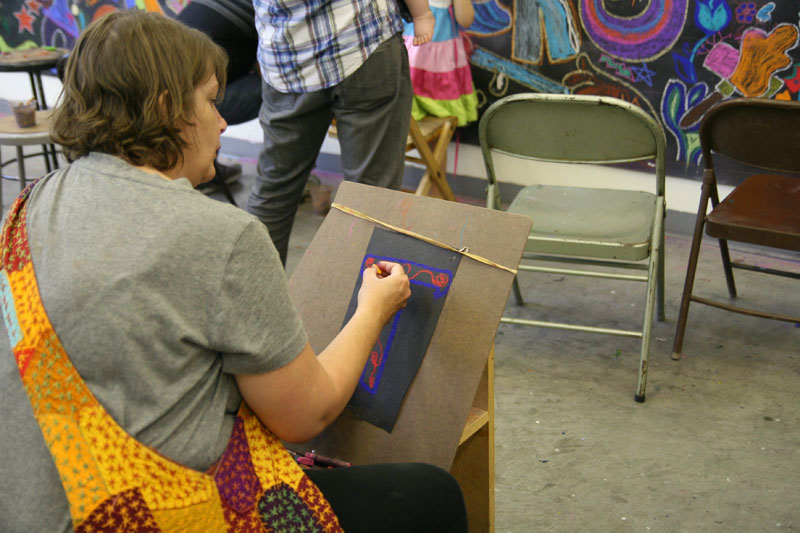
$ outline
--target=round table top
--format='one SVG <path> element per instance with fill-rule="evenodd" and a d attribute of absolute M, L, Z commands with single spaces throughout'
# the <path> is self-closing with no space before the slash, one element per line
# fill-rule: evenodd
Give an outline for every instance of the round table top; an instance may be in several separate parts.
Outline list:
<path fill-rule="evenodd" d="M 69 49 L 45 47 L 46 48 L 33 48 L 0 53 L 0 71 L 22 71 L 41 70 L 55 67 L 59 58 L 69 53 Z"/>
<path fill-rule="evenodd" d="M 49 121 L 53 110 L 45 110 L 43 111 L 36 111 L 36 125 L 28 128 L 20 128 L 17 124 L 14 115 L 0 117 L 0 141 L 7 141 L 15 139 L 21 139 L 29 137 L 44 138 L 49 138 Z M 17 143 L 8 143 L 12 145 Z"/>

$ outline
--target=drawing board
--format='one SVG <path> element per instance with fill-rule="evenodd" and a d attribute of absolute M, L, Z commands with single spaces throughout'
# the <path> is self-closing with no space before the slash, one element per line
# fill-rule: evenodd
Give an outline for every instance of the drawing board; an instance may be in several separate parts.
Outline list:
<path fill-rule="evenodd" d="M 475 396 L 514 277 L 509 271 L 461 256 L 423 358 L 402 400 L 391 433 L 359 418 L 347 409 L 325 431 L 312 441 L 291 448 L 345 459 L 355 464 L 407 461 L 423 461 L 448 469 L 452 463 L 466 419 Z M 334 202 L 385 223 L 471 253 L 503 266 L 516 269 L 532 223 L 527 217 L 343 181 L 339 187 Z M 339 332 L 347 314 L 351 299 L 371 241 L 379 224 L 334 208 L 329 213 L 291 276 L 290 293 L 307 330 L 312 347 L 318 354 Z"/>

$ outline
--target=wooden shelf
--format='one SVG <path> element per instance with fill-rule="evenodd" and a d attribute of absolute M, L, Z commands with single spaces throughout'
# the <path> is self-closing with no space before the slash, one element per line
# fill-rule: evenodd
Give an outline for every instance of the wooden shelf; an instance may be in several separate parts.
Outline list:
<path fill-rule="evenodd" d="M 466 441 L 474 434 L 489 422 L 489 411 L 473 406 L 470 409 L 465 426 L 460 439 L 459 444 L 460 445 Z"/>

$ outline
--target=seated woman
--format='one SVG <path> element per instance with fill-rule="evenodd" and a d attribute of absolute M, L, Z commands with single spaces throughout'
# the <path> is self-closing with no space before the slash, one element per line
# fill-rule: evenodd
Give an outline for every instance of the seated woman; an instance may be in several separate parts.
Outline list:
<path fill-rule="evenodd" d="M 0 337 L 0 451 L 0 531 L 225 531 L 303 528 L 310 531 L 466 531 L 466 517 L 460 489 L 448 472 L 423 464 L 376 465 L 303 472 L 277 439 L 300 443 L 319 433 L 344 409 L 379 332 L 410 295 L 408 281 L 400 265 L 386 262 L 364 272 L 357 312 L 328 347 L 315 355 L 290 299 L 281 262 L 262 223 L 230 205 L 208 199 L 193 188 L 213 176 L 213 161 L 226 125 L 214 106 L 225 83 L 225 54 L 204 35 L 158 14 L 134 10 L 112 13 L 92 23 L 79 38 L 67 64 L 62 97 L 53 122 L 53 136 L 72 163 L 31 185 L 12 206 L 3 229 L 0 253 L 3 321 Z"/>

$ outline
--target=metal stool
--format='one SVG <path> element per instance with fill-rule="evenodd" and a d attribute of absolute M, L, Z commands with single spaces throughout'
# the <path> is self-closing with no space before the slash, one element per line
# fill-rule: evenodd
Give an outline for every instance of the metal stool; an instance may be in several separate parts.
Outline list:
<path fill-rule="evenodd" d="M 0 72 L 25 72 L 29 75 L 32 93 L 37 103 L 37 110 L 47 110 L 48 106 L 45 97 L 41 73 L 57 68 L 59 63 L 70 51 L 64 48 L 44 47 L 35 47 L 22 50 L 14 50 L 0 54 Z M 55 145 L 51 144 L 42 145 L 42 151 L 36 155 L 43 156 L 47 172 L 51 171 L 51 159 L 53 167 L 57 168 L 56 153 Z"/>
<path fill-rule="evenodd" d="M 49 131 L 49 120 L 52 110 L 45 111 L 36 111 L 36 126 L 29 128 L 19 128 L 13 115 L 0 118 L 0 146 L 14 146 L 16 150 L 16 157 L 7 161 L 0 160 L 0 175 L 5 179 L 18 180 L 20 184 L 20 191 L 26 187 L 26 174 L 24 162 L 25 158 L 44 155 L 47 160 L 48 152 L 24 153 L 23 146 L 38 145 L 43 147 L 52 143 Z M 2 173 L 2 169 L 7 165 L 16 162 L 18 171 L 18 176 L 8 176 Z M 53 163 L 57 169 L 57 161 L 53 152 Z M 0 205 L 2 205 L 2 187 L 0 187 Z"/>
<path fill-rule="evenodd" d="M 26 72 L 29 76 L 33 95 L 36 99 L 39 110 L 47 110 L 47 106 L 40 72 L 56 68 L 59 59 L 69 53 L 69 49 L 46 47 L 23 49 L 3 53 L 0 57 L 0 72 Z"/>

